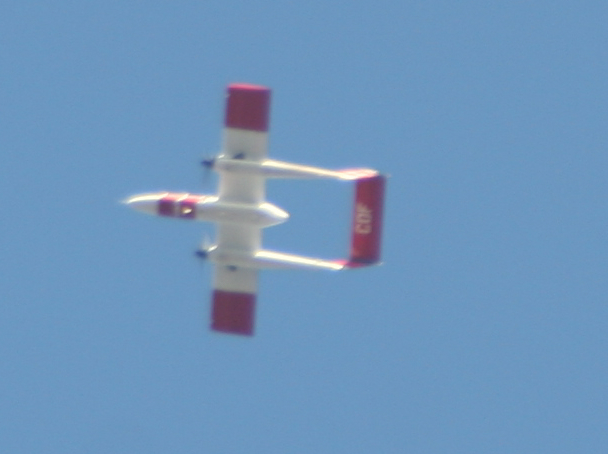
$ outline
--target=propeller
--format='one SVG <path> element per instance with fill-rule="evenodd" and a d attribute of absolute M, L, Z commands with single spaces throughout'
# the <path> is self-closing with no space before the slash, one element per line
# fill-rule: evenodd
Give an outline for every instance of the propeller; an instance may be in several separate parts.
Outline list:
<path fill-rule="evenodd" d="M 205 156 L 200 162 L 200 163 L 204 169 L 202 178 L 202 182 L 203 186 L 207 186 L 211 177 L 211 171 L 214 169 L 217 156 Z"/>
<path fill-rule="evenodd" d="M 203 249 L 198 249 L 195 251 L 195 255 L 199 258 L 205 260 L 207 259 L 208 255 L 208 251 Z"/>
<path fill-rule="evenodd" d="M 195 255 L 200 258 L 204 260 L 208 259 L 209 252 L 214 249 L 215 249 L 216 246 L 212 243 L 208 234 L 205 234 L 201 246 L 195 251 Z"/>
<path fill-rule="evenodd" d="M 215 164 L 216 156 L 212 156 L 210 157 L 206 157 L 201 161 L 201 165 L 206 168 L 206 169 L 211 170 L 213 169 Z"/>

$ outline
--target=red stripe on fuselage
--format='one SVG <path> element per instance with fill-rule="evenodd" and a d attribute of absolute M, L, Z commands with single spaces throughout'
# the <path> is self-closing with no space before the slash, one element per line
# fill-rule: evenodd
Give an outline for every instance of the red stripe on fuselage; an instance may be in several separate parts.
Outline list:
<path fill-rule="evenodd" d="M 183 195 L 173 194 L 167 194 L 158 201 L 158 215 L 163 216 L 174 217 L 176 211 L 175 209 L 177 200 Z"/>
<path fill-rule="evenodd" d="M 227 127 L 264 132 L 268 131 L 270 102 L 270 89 L 262 86 L 243 84 L 232 84 L 228 86 L 228 93 L 226 109 L 225 126 Z"/>
<path fill-rule="evenodd" d="M 183 219 L 195 219 L 196 215 L 196 207 L 197 203 L 205 198 L 205 196 L 187 194 L 169 193 L 158 200 L 157 211 L 158 215 L 162 216 L 182 218 Z"/>

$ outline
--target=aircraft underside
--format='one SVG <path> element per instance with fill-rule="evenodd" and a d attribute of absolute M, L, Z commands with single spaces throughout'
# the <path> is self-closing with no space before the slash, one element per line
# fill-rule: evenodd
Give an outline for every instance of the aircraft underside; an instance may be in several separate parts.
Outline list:
<path fill-rule="evenodd" d="M 212 222 L 217 224 L 217 237 L 214 243 L 201 248 L 197 254 L 215 265 L 211 329 L 216 331 L 245 335 L 253 335 L 258 269 L 298 269 L 335 271 L 379 264 L 380 258 L 383 206 L 386 177 L 372 169 L 354 169 L 332 170 L 267 159 L 270 90 L 264 87 L 245 84 L 231 84 L 228 89 L 223 146 L 217 158 L 203 160 L 203 165 L 216 171 L 220 175 L 218 193 L 214 195 L 163 192 L 140 194 L 128 198 L 124 202 L 134 209 L 152 215 L 194 221 Z M 261 243 L 261 229 L 286 222 L 290 216 L 287 212 L 265 200 L 265 183 L 268 178 L 303 179 L 330 179 L 353 182 L 355 186 L 351 233 L 351 246 L 347 258 L 331 260 L 308 257 L 263 249 Z"/>

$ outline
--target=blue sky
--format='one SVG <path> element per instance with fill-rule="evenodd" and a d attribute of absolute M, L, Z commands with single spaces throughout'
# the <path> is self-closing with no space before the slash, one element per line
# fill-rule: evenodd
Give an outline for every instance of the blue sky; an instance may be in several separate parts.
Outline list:
<path fill-rule="evenodd" d="M 253 452 L 278 453 L 604 453 L 608 447 L 607 266 L 608 66 L 608 5 L 599 1 L 445 1 L 309 2 L 193 1 L 9 2 L 0 4 L 0 186 L 3 196 L 0 274 L 0 446 L 3 452 L 88 453 L 220 453 Z M 238 80 L 272 87 L 271 152 L 273 158 L 333 168 L 369 165 L 389 173 L 383 267 L 347 273 L 266 272 L 261 276 L 256 337 L 245 339 L 215 334 L 207 330 L 211 272 L 191 254 L 210 226 L 146 217 L 122 207 L 117 201 L 133 193 L 163 189 L 214 192 L 216 180 L 204 181 L 197 160 L 219 150 L 225 85 Z M 352 188 L 336 182 L 270 182 L 267 198 L 292 213 L 291 222 L 264 232 L 266 247 L 333 258 L 345 255 Z"/>

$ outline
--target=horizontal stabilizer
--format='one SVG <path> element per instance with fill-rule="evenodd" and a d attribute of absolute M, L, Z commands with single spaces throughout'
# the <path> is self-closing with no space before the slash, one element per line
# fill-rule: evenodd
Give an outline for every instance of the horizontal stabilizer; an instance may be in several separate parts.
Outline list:
<path fill-rule="evenodd" d="M 225 122 L 225 127 L 264 132 L 268 131 L 270 103 L 270 90 L 266 87 L 248 84 L 232 84 L 228 86 L 228 95 Z"/>
<path fill-rule="evenodd" d="M 212 330 L 233 334 L 246 335 L 250 336 L 253 335 L 254 329 L 255 305 L 256 299 L 256 294 L 235 292 L 219 290 L 214 290 L 213 295 L 212 320 Z"/>
<path fill-rule="evenodd" d="M 377 264 L 380 260 L 384 193 L 386 177 L 379 174 L 368 178 L 363 178 L 356 180 L 355 197 L 353 216 L 350 257 L 348 266 L 353 267 Z"/>

